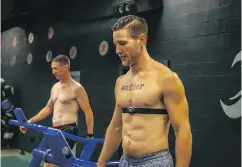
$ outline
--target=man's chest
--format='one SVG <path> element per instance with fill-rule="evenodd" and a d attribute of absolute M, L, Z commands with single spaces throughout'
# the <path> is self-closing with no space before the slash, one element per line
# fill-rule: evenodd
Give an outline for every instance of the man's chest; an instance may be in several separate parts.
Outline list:
<path fill-rule="evenodd" d="M 117 102 L 121 107 L 136 106 L 144 106 L 148 107 L 151 106 L 159 100 L 161 95 L 161 89 L 156 79 L 149 78 L 148 80 L 142 79 L 128 81 L 128 80 L 125 81 L 120 83 L 118 86 L 116 97 Z"/>
<path fill-rule="evenodd" d="M 67 103 L 73 101 L 71 100 L 75 100 L 76 96 L 76 94 L 73 88 L 69 87 L 60 87 L 56 89 L 53 94 L 52 99 L 54 103 L 58 102 L 63 103 Z"/>

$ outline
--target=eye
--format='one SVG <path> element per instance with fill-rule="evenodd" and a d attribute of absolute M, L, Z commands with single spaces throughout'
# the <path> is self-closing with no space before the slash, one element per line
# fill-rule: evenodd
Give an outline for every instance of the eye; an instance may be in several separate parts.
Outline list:
<path fill-rule="evenodd" d="M 119 43 L 121 44 L 119 45 L 126 45 L 128 43 L 123 41 Z"/>

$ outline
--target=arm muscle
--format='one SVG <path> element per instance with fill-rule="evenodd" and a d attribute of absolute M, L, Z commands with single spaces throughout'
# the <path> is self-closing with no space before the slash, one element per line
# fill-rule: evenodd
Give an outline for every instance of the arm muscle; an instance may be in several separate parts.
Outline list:
<path fill-rule="evenodd" d="M 176 138 L 175 148 L 176 160 L 176 167 L 189 167 L 192 151 L 192 137 L 189 119 L 188 103 L 186 98 L 185 91 L 184 87 L 181 81 L 177 75 L 173 73 L 165 78 L 163 84 L 164 82 L 164 100 L 167 110 L 168 110 L 169 118 L 174 129 Z"/>

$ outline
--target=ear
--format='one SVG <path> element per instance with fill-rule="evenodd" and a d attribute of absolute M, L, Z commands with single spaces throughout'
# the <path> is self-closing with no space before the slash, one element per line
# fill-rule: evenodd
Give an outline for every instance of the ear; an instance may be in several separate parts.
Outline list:
<path fill-rule="evenodd" d="M 140 44 L 141 44 L 145 45 L 147 41 L 147 36 L 145 34 L 141 34 L 139 38 Z"/>
<path fill-rule="evenodd" d="M 63 66 L 65 67 L 65 69 L 69 70 L 69 66 L 67 65 Z"/>

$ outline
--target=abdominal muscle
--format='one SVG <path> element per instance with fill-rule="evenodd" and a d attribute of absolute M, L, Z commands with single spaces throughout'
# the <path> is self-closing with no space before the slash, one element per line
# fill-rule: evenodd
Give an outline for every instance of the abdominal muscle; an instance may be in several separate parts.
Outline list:
<path fill-rule="evenodd" d="M 52 118 L 53 126 L 54 127 L 60 126 L 62 125 L 76 123 L 77 121 L 77 115 L 78 107 L 75 100 L 72 100 L 74 101 L 67 103 L 69 104 L 61 103 L 57 101 L 54 106 L 53 119 Z"/>
<path fill-rule="evenodd" d="M 122 141 L 123 151 L 126 156 L 138 156 L 147 154 L 163 150 L 168 148 L 168 132 L 169 128 L 168 119 L 167 115 L 159 115 L 159 117 L 156 113 L 155 115 L 141 114 L 130 115 L 126 114 L 128 115 L 123 115 L 124 121 L 123 120 Z"/>

